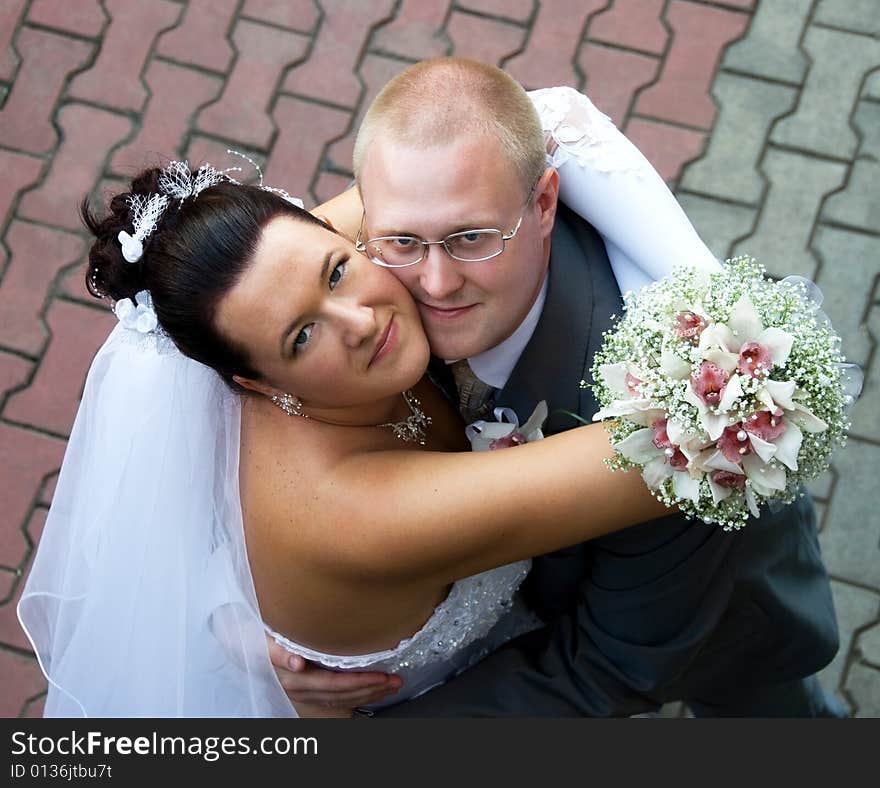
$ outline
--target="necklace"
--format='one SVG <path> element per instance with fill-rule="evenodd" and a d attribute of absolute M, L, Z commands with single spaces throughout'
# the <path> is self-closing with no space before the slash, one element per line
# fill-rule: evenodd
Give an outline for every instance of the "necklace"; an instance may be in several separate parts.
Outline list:
<path fill-rule="evenodd" d="M 411 390 L 407 390 L 401 393 L 410 411 L 410 416 L 403 421 L 378 424 L 373 426 L 391 429 L 396 437 L 404 442 L 416 442 L 423 447 L 426 443 L 426 430 L 432 423 L 431 417 L 426 415 L 421 408 L 421 403 Z M 339 426 L 362 426 L 360 425 L 348 425 L 315 418 L 302 411 L 302 404 L 294 395 L 286 394 L 272 396 L 270 400 L 290 416 L 297 416 Z"/>
<path fill-rule="evenodd" d="M 404 442 L 416 442 L 420 445 L 424 446 L 426 442 L 426 431 L 432 422 L 431 417 L 426 415 L 421 408 L 421 403 L 410 390 L 405 390 L 402 395 L 412 414 L 401 422 L 387 423 L 376 425 L 379 427 L 391 429 L 396 437 Z"/>

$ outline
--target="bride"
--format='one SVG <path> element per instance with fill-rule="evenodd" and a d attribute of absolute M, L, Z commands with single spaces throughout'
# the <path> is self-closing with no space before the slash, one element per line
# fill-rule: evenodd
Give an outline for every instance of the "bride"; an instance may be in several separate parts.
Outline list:
<path fill-rule="evenodd" d="M 147 170 L 111 200 L 106 218 L 83 214 L 94 236 L 87 284 L 93 294 L 112 299 L 119 322 L 92 364 L 43 538 L 18 611 L 50 684 L 46 716 L 289 716 L 295 714 L 268 661 L 265 633 L 293 652 L 331 667 L 388 670 L 406 678 L 394 702 L 425 692 L 537 623 L 515 595 L 532 557 L 665 514 L 637 474 L 610 473 L 603 463 L 611 450 L 601 425 L 583 427 L 503 451 L 469 453 L 459 415 L 425 373 L 430 352 L 414 301 L 398 279 L 360 254 L 350 240 L 299 207 L 281 190 L 240 184 L 229 172 L 172 162 L 167 168 Z"/>

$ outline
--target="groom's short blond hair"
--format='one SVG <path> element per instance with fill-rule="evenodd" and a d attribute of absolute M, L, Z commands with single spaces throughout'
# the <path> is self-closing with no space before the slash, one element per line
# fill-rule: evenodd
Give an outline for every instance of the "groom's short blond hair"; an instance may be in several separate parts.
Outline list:
<path fill-rule="evenodd" d="M 424 149 L 447 145 L 464 136 L 493 136 L 499 140 L 502 151 L 516 171 L 526 193 L 536 184 L 546 167 L 546 153 L 540 121 L 531 101 L 522 87 L 501 69 L 485 63 L 464 58 L 444 57 L 422 61 L 406 69 L 387 83 L 371 104 L 361 124 L 354 147 L 354 173 L 359 182 L 365 156 L 370 146 L 376 138 L 417 149 Z"/>

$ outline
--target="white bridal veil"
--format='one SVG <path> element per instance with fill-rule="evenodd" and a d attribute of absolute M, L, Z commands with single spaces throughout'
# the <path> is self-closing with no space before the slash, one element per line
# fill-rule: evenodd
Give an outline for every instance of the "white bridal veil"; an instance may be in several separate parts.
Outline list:
<path fill-rule="evenodd" d="M 92 363 L 37 556 L 19 607 L 19 616 L 50 683 L 45 716 L 138 716 L 155 717 L 296 716 L 270 665 L 245 550 L 238 491 L 240 402 L 212 370 L 181 355 L 167 338 L 155 333 L 145 334 L 117 325 Z"/>

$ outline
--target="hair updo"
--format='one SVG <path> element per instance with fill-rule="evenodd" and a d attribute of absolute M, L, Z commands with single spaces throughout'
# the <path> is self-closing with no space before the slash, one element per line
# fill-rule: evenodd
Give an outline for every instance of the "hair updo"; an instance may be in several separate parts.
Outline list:
<path fill-rule="evenodd" d="M 159 194 L 160 168 L 150 168 L 133 179 L 129 191 L 116 194 L 109 203 L 107 216 L 100 218 L 93 214 L 87 197 L 80 206 L 83 220 L 95 238 L 90 250 L 86 284 L 90 293 L 97 298 L 109 297 L 115 301 L 132 297 L 141 290 L 149 290 L 159 324 L 183 354 L 214 369 L 233 390 L 242 391 L 231 379 L 234 374 L 259 380 L 260 373 L 253 367 L 246 350 L 218 331 L 215 319 L 219 302 L 244 275 L 257 249 L 263 228 L 275 217 L 283 215 L 327 227 L 322 221 L 272 192 L 259 187 L 228 182 L 218 183 L 183 201 L 171 199 L 154 230 L 143 242 L 144 251 L 140 261 L 131 264 L 124 259 L 118 236 L 120 231 L 132 232 L 130 196 Z"/>

